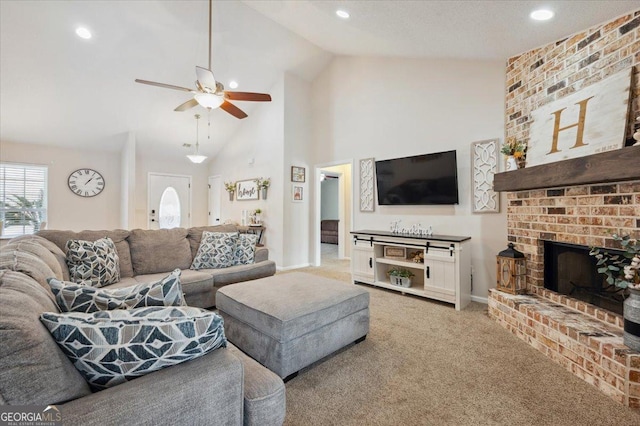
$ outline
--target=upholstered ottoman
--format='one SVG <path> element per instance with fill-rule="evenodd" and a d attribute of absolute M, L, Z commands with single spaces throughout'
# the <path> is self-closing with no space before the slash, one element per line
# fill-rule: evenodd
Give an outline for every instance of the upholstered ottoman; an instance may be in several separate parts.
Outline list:
<path fill-rule="evenodd" d="M 295 376 L 299 370 L 351 343 L 363 341 L 369 330 L 369 293 L 361 288 L 329 279 L 302 273 L 290 273 L 224 286 L 216 293 L 216 306 L 224 321 L 226 337 L 236 346 L 285 380 Z"/>

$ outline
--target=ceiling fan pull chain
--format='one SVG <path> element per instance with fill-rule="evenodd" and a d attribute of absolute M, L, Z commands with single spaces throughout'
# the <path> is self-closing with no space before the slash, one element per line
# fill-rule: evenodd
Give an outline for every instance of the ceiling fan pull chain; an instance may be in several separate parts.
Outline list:
<path fill-rule="evenodd" d="M 210 144 L 210 124 L 211 108 L 208 108 L 208 141 Z"/>

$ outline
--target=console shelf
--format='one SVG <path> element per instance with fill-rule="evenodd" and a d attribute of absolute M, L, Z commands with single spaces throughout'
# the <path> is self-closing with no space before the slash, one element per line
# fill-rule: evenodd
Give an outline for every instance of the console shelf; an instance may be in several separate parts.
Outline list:
<path fill-rule="evenodd" d="M 353 281 L 367 284 L 408 294 L 442 301 L 454 304 L 457 311 L 463 309 L 470 301 L 471 286 L 469 237 L 446 236 L 440 235 L 422 236 L 398 234 L 382 231 L 353 231 L 353 244 L 351 264 Z M 387 274 L 389 270 L 397 267 L 405 268 L 414 273 L 409 287 L 403 287 L 392 284 Z M 406 259 L 385 257 L 385 247 L 403 248 Z M 416 263 L 411 259 L 417 254 L 422 255 L 425 263 Z"/>
<path fill-rule="evenodd" d="M 385 258 L 381 257 L 376 259 L 376 262 L 379 263 L 409 268 L 419 269 L 424 270 L 425 268 L 424 264 L 420 263 L 416 263 L 411 261 L 407 261 Z"/>

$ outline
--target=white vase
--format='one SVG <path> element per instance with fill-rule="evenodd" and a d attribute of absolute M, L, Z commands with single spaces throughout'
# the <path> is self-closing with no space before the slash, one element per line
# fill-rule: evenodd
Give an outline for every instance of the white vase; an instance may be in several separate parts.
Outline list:
<path fill-rule="evenodd" d="M 518 164 L 514 156 L 510 155 L 511 156 L 507 156 L 506 165 L 506 171 L 518 170 Z"/>

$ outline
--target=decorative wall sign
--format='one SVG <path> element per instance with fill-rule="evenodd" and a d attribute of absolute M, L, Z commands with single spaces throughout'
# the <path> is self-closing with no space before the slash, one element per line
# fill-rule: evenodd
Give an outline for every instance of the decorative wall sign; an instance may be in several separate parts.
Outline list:
<path fill-rule="evenodd" d="M 292 202 L 303 202 L 304 200 L 304 187 L 300 185 L 292 185 Z"/>
<path fill-rule="evenodd" d="M 499 140 L 495 139 L 476 142 L 471 144 L 472 158 L 472 213 L 496 213 L 500 211 L 500 199 L 499 194 L 493 191 L 493 182 L 494 176 L 498 169 Z"/>
<path fill-rule="evenodd" d="M 374 158 L 369 158 L 360 160 L 360 212 L 372 212 L 375 210 L 374 193 L 374 168 L 375 162 Z"/>
<path fill-rule="evenodd" d="M 293 182 L 297 182 L 304 183 L 305 181 L 305 169 L 304 167 L 292 166 L 291 169 L 291 181 Z"/>
<path fill-rule="evenodd" d="M 624 146 L 628 112 L 631 80 L 631 68 L 583 89 L 578 92 L 543 106 L 532 112 L 533 121 L 530 128 L 530 139 L 527 154 L 527 167 L 559 161 L 622 148 Z"/>
<path fill-rule="evenodd" d="M 238 201 L 253 200 L 258 200 L 258 186 L 255 179 L 239 181 L 236 184 L 236 198 Z"/>

